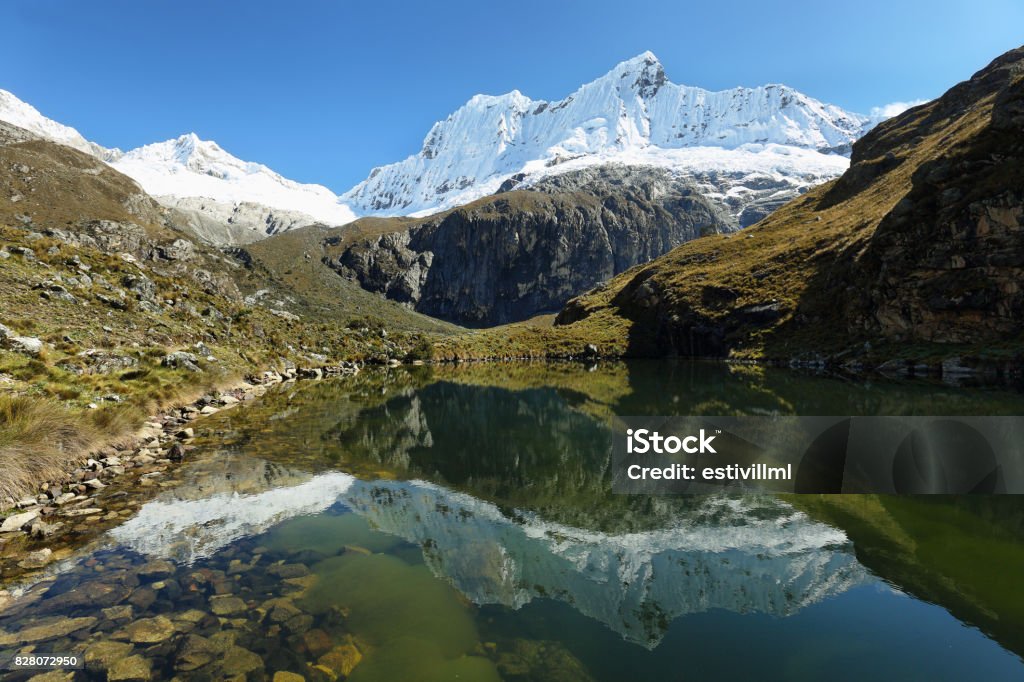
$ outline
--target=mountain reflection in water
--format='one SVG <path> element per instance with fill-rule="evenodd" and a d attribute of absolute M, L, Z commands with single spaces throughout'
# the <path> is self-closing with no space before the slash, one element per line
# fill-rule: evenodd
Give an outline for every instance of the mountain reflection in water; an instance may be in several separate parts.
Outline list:
<path fill-rule="evenodd" d="M 520 366 L 366 372 L 353 379 L 281 386 L 256 403 L 200 421 L 198 446 L 170 485 L 96 545 L 59 564 L 52 588 L 28 588 L 34 599 L 13 617 L 17 623 L 53 615 L 89 617 L 89 605 L 69 602 L 69 587 L 111 580 L 110 566 L 138 567 L 168 559 L 178 567 L 167 583 L 186 587 L 199 575 L 233 576 L 263 594 L 302 588 L 314 629 L 348 628 L 368 646 L 366 659 L 352 674 L 352 680 L 404 677 L 483 679 L 571 679 L 672 678 L 682 647 L 703 676 L 817 679 L 840 666 L 851 676 L 898 679 L 1019 679 L 1024 641 L 1024 503 L 1013 497 L 943 498 L 939 497 L 718 495 L 649 497 L 610 493 L 611 420 L 630 414 L 997 414 L 1022 410 L 1024 402 L 1015 392 L 915 384 L 852 382 L 774 372 L 733 372 L 723 366 L 651 363 L 588 371 L 576 366 Z M 240 639 L 277 669 L 296 669 L 305 647 L 259 618 Z M 162 671 L 188 677 L 176 644 L 152 648 Z M 724 655 L 732 641 L 748 642 L 750 657 Z M 285 566 L 308 565 L 309 577 L 286 578 Z M 159 591 L 152 609 L 174 609 Z M 11 627 L 0 612 L 0 641 Z M 107 573 L 90 571 L 97 560 Z"/>
<path fill-rule="evenodd" d="M 209 556 L 243 535 L 255 535 L 289 518 L 317 513 L 338 503 L 367 520 L 371 527 L 420 546 L 430 570 L 478 604 L 498 604 L 518 608 L 540 596 L 561 600 L 634 642 L 655 647 L 668 623 L 680 615 L 720 608 L 740 613 L 761 612 L 782 616 L 868 580 L 843 532 L 809 519 L 807 515 L 771 498 L 705 497 L 693 509 L 674 515 L 671 527 L 613 535 L 549 522 L 525 509 L 508 515 L 492 503 L 426 481 L 363 481 L 342 473 L 324 473 L 292 486 L 277 487 L 274 477 L 265 478 L 268 490 L 242 495 L 227 491 L 201 499 L 175 499 L 173 493 L 144 505 L 138 515 L 110 533 L 118 544 L 145 555 L 189 564 Z M 250 465 L 265 474 L 269 468 L 260 460 L 240 457 L 236 469 Z"/>

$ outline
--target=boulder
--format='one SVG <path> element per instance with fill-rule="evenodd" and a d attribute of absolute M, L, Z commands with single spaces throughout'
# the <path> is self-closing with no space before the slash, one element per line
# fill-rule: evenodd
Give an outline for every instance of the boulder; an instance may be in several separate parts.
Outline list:
<path fill-rule="evenodd" d="M 167 458 L 174 462 L 179 462 L 184 460 L 186 452 L 185 446 L 180 443 L 174 443 L 170 448 L 167 454 Z"/>
<path fill-rule="evenodd" d="M 177 351 L 164 356 L 161 361 L 162 366 L 172 368 L 180 368 L 195 372 L 200 372 L 202 371 L 198 364 L 198 359 L 196 355 L 185 351 Z"/>
<path fill-rule="evenodd" d="M 282 319 L 289 321 L 299 321 L 300 317 L 293 313 L 286 311 L 278 309 L 269 309 L 270 313 Z"/>
<path fill-rule="evenodd" d="M 41 340 L 35 337 L 12 336 L 7 338 L 5 344 L 9 349 L 29 355 L 37 356 L 41 353 L 44 345 Z"/>
<path fill-rule="evenodd" d="M 29 523 L 38 517 L 40 513 L 38 510 L 35 510 L 9 516 L 0 524 L 0 532 L 13 532 L 21 530 L 23 526 Z"/>
<path fill-rule="evenodd" d="M 162 257 L 168 260 L 191 260 L 195 255 L 195 245 L 190 241 L 179 238 L 169 244 L 159 245 L 158 251 Z"/>
<path fill-rule="evenodd" d="M 156 286 L 154 282 L 144 275 L 138 274 L 129 274 L 122 278 L 121 283 L 127 290 L 135 294 L 138 300 L 151 301 L 156 297 Z"/>

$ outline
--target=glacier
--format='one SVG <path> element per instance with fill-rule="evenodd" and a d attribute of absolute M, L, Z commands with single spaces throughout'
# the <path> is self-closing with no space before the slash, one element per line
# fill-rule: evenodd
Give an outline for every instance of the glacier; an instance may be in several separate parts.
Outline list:
<path fill-rule="evenodd" d="M 517 91 L 498 96 L 477 95 L 429 131 L 419 152 L 399 162 L 373 169 L 367 178 L 341 196 L 358 213 L 422 215 L 449 208 L 497 191 L 511 178 L 524 183 L 585 165 L 617 164 L 663 166 L 707 183 L 709 177 L 729 180 L 710 183 L 710 193 L 723 201 L 767 180 L 790 196 L 810 186 L 840 175 L 848 165 L 849 147 L 875 120 L 813 99 L 783 84 L 715 91 L 668 82 L 663 66 L 652 53 L 647 52 L 617 65 L 611 71 L 558 102 L 533 100 Z"/>
<path fill-rule="evenodd" d="M 75 129 L 52 120 L 44 116 L 33 106 L 21 100 L 8 91 L 0 89 L 0 120 L 19 127 L 45 139 L 65 145 L 104 160 L 113 155 L 119 154 L 121 150 L 105 148 L 86 139 Z"/>

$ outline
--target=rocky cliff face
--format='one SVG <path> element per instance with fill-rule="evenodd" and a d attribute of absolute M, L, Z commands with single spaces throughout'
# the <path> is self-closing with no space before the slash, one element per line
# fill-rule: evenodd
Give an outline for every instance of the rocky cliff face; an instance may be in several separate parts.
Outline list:
<path fill-rule="evenodd" d="M 426 219 L 398 222 L 384 232 L 354 240 L 337 237 L 329 249 L 331 266 L 343 275 L 358 280 L 362 286 L 426 314 L 472 326 L 485 326 L 525 319 L 540 313 L 556 310 L 570 298 L 639 263 L 643 263 L 684 242 L 705 234 L 735 230 L 736 222 L 687 183 L 661 169 L 606 167 L 562 175 L 531 186 L 529 191 L 510 190 Z"/>
<path fill-rule="evenodd" d="M 1021 285 L 1024 268 L 1024 47 L 1006 54 L 969 81 L 948 92 L 919 126 L 934 129 L 971 108 L 990 107 L 990 113 L 970 138 L 943 151 L 914 170 L 909 191 L 881 221 L 861 260 L 866 292 L 864 305 L 850 307 L 850 331 L 877 334 L 894 340 L 963 343 L 1006 340 L 1024 332 L 1024 290 Z M 862 156 L 869 150 L 854 149 Z"/>
<path fill-rule="evenodd" d="M 617 319 L 629 325 L 627 355 L 725 355 L 751 353 L 777 357 L 844 358 L 843 362 L 872 362 L 872 348 L 887 344 L 891 353 L 908 343 L 975 344 L 981 352 L 991 342 L 1014 342 L 1024 330 L 1024 296 L 1020 289 L 1024 254 L 1024 47 L 1007 53 L 936 100 L 882 123 L 854 144 L 850 169 L 840 178 L 793 201 L 754 226 L 724 239 L 714 237 L 685 245 L 646 266 L 569 303 L 555 324 L 608 325 Z"/>

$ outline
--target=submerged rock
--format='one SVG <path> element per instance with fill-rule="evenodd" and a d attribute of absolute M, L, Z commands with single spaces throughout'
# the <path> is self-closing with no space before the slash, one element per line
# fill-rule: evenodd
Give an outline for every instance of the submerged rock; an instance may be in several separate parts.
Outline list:
<path fill-rule="evenodd" d="M 210 640 L 198 635 L 193 634 L 187 636 L 183 641 L 174 664 L 176 670 L 187 672 L 195 670 L 211 663 L 217 654 L 216 648 Z"/>
<path fill-rule="evenodd" d="M 131 624 L 125 629 L 130 641 L 136 643 L 155 643 L 162 642 L 170 638 L 175 632 L 174 622 L 162 615 L 151 618 L 141 619 Z"/>
<path fill-rule="evenodd" d="M 241 598 L 230 595 L 225 595 L 221 596 L 215 596 L 210 599 L 210 607 L 212 612 L 219 616 L 229 616 L 238 614 L 247 610 L 247 605 Z"/>
<path fill-rule="evenodd" d="M 318 664 L 329 669 L 340 677 L 348 677 L 356 666 L 360 663 L 363 657 L 361 653 L 355 645 L 351 643 L 346 643 L 335 647 L 318 659 Z"/>
<path fill-rule="evenodd" d="M 52 549 L 45 548 L 40 550 L 29 553 L 25 559 L 18 563 L 21 568 L 30 569 L 41 568 L 49 563 L 54 559 Z"/>
<path fill-rule="evenodd" d="M 95 671 L 107 670 L 113 663 L 130 655 L 134 648 L 130 643 L 114 641 L 101 641 L 89 646 L 86 650 L 84 656 L 84 662 L 87 669 Z"/>
<path fill-rule="evenodd" d="M 283 579 L 294 578 L 305 576 L 309 574 L 309 569 L 303 564 L 280 564 L 271 566 L 267 569 L 267 573 Z"/>
<path fill-rule="evenodd" d="M 128 620 L 132 618 L 133 614 L 133 609 L 131 605 L 121 605 L 102 609 L 105 617 L 113 621 L 124 620 Z"/>
<path fill-rule="evenodd" d="M 155 560 L 146 563 L 139 568 L 137 572 L 139 576 L 146 577 L 155 580 L 171 576 L 175 571 L 175 565 L 169 561 L 163 560 Z"/>
<path fill-rule="evenodd" d="M 232 677 L 240 675 L 245 675 L 263 668 L 263 662 L 261 657 L 249 650 L 239 646 L 232 646 L 227 649 L 224 654 L 219 666 L 224 675 L 228 677 Z"/>
<path fill-rule="evenodd" d="M 274 674 L 271 682 L 305 682 L 305 677 L 302 675 L 288 671 L 279 671 Z"/>
<path fill-rule="evenodd" d="M 116 660 L 108 669 L 107 678 L 108 682 L 122 682 L 139 681 L 144 682 L 150 680 L 152 676 L 152 666 L 149 660 L 139 654 Z"/>
<path fill-rule="evenodd" d="M 41 623 L 22 629 L 15 633 L 5 633 L 0 630 L 0 646 L 6 646 L 20 642 L 29 644 L 62 637 L 81 630 L 92 627 L 97 622 L 97 618 L 93 617 L 68 618 L 60 617 L 55 617 Z"/>

